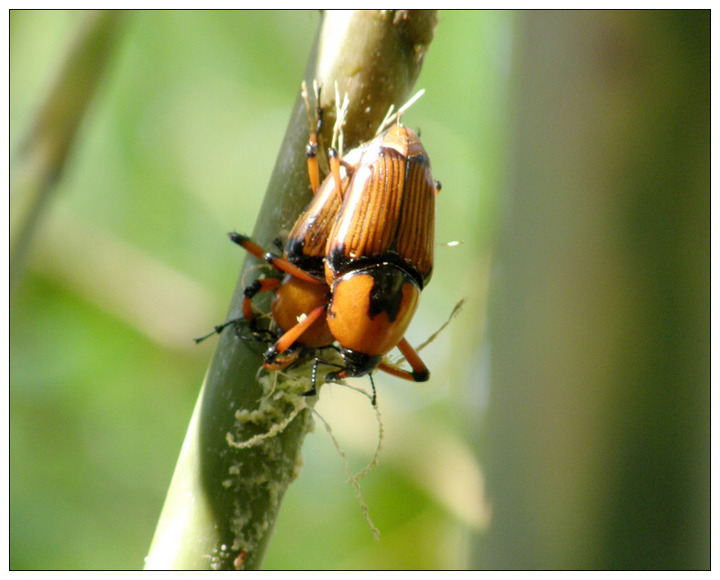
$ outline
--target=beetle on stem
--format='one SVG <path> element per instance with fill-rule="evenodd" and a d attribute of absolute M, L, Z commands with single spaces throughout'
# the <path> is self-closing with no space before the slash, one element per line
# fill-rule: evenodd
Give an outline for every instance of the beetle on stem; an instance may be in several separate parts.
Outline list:
<path fill-rule="evenodd" d="M 429 379 L 429 370 L 404 336 L 417 307 L 420 293 L 430 279 L 433 264 L 435 199 L 440 187 L 432 178 L 429 157 L 416 133 L 400 124 L 398 119 L 374 139 L 354 149 L 341 159 L 331 151 L 329 156 L 331 172 L 317 188 L 316 133 L 311 134 L 307 150 L 310 179 L 315 194 L 307 209 L 297 220 L 285 246 L 282 259 L 266 252 L 247 237 L 236 233 L 230 234 L 231 240 L 259 259 L 264 260 L 287 276 L 282 280 L 263 280 L 248 288 L 243 306 L 244 317 L 253 325 L 251 301 L 256 292 L 274 290 L 272 317 L 283 334 L 265 353 L 265 367 L 271 369 L 283 368 L 295 360 L 298 346 L 321 348 L 337 342 L 345 365 L 325 377 L 330 381 L 369 374 L 377 368 L 398 377 L 419 382 Z M 413 370 L 404 370 L 383 359 L 396 345 Z M 316 357 L 310 395 L 316 394 L 316 373 L 318 364 L 333 364 Z M 323 117 L 318 106 L 318 126 Z"/>

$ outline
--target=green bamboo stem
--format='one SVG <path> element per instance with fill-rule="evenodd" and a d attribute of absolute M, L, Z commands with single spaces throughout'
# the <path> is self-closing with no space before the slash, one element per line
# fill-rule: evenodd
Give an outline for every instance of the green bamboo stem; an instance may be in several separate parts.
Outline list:
<path fill-rule="evenodd" d="M 58 75 L 19 150 L 11 174 L 10 235 L 10 273 L 12 285 L 17 285 L 17 275 L 21 269 L 24 255 L 34 230 L 50 197 L 74 142 L 74 138 L 84 117 L 112 54 L 114 44 L 119 35 L 122 12 L 107 10 L 85 12 L 80 20 L 75 36 Z"/>
<path fill-rule="evenodd" d="M 309 388 L 309 364 L 293 371 L 290 377 L 264 374 L 259 381 L 257 377 L 262 361 L 262 344 L 239 340 L 231 330 L 221 335 L 194 412 L 146 562 L 147 569 L 260 569 L 285 490 L 299 472 L 298 460 L 302 442 L 311 425 L 310 401 L 301 395 Z M 437 17 L 435 11 L 330 11 L 323 15 L 304 78 L 310 87 L 315 79 L 324 87 L 322 103 L 327 112 L 323 135 L 324 143 L 330 143 L 335 107 L 335 82 L 341 95 L 348 93 L 350 104 L 345 131 L 346 149 L 371 138 L 391 103 L 397 108 L 405 102 L 419 73 L 423 58 L 434 33 Z M 307 115 L 299 92 L 253 236 L 264 247 L 290 228 L 310 198 L 304 147 L 308 138 Z M 227 317 L 240 316 L 244 285 L 241 273 Z M 244 271 L 258 262 L 247 258 Z"/>

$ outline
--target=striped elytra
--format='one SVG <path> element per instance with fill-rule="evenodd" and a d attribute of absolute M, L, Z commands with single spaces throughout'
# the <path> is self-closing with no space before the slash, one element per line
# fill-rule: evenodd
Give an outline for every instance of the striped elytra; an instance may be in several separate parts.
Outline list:
<path fill-rule="evenodd" d="M 324 261 L 328 238 L 331 230 L 335 223 L 341 204 L 333 179 L 329 178 L 324 181 L 310 203 L 307 209 L 297 220 L 288 238 L 285 248 L 285 255 L 290 262 L 319 277 L 323 277 Z M 340 168 L 345 187 L 348 182 L 344 168 Z"/>
<path fill-rule="evenodd" d="M 435 199 L 437 191 L 432 175 L 428 156 L 415 133 L 406 127 L 395 125 L 373 141 L 367 147 L 348 185 L 334 226 L 328 236 L 326 254 L 326 279 L 329 284 L 351 268 L 368 263 L 389 262 L 408 270 L 417 280 L 422 289 L 431 278 L 433 260 Z"/>

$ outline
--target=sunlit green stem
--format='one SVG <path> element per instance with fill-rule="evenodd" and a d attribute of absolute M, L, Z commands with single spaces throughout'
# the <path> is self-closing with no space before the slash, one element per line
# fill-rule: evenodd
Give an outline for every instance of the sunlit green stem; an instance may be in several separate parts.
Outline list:
<path fill-rule="evenodd" d="M 258 382 L 262 345 L 238 339 L 232 331 L 223 332 L 201 391 L 147 560 L 146 568 L 160 569 L 259 569 L 286 489 L 298 473 L 301 444 L 312 421 L 302 393 L 308 390 L 309 366 L 293 370 L 292 377 L 264 375 Z M 322 142 L 330 143 L 335 114 L 335 82 L 340 95 L 348 94 L 350 107 L 345 128 L 345 147 L 352 147 L 372 137 L 391 103 L 397 108 L 407 100 L 434 32 L 437 17 L 434 11 L 344 11 L 324 13 L 304 77 L 309 87 L 315 79 L 324 87 L 321 102 L 327 113 Z M 269 248 L 272 240 L 288 230 L 311 197 L 304 149 L 308 138 L 307 117 L 298 81 L 298 95 L 253 236 L 260 245 Z M 244 285 L 241 274 L 227 318 L 240 316 Z M 246 267 L 257 264 L 254 258 L 247 259 Z"/>

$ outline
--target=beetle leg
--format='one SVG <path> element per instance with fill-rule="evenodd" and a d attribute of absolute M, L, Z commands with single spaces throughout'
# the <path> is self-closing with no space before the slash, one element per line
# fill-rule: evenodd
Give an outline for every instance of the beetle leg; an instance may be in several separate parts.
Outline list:
<path fill-rule="evenodd" d="M 265 359 L 263 365 L 266 370 L 273 371 L 279 371 L 286 368 L 298 360 L 303 351 L 303 345 L 299 344 L 295 344 L 282 353 L 270 350 L 265 353 Z"/>
<path fill-rule="evenodd" d="M 339 201 L 341 204 L 344 197 L 340 172 L 340 166 L 342 163 L 344 135 L 343 128 L 349 105 L 347 92 L 341 103 L 337 82 L 335 84 L 335 97 L 337 112 L 335 125 L 333 129 L 333 137 L 331 145 L 328 151 L 328 158 L 330 169 L 334 182 Z"/>
<path fill-rule="evenodd" d="M 229 320 L 219 325 L 215 326 L 213 332 L 198 338 L 193 339 L 197 344 L 216 334 L 221 334 L 226 327 L 237 324 L 243 320 L 247 321 L 250 328 L 255 334 L 257 330 L 255 323 L 256 316 L 252 311 L 252 298 L 259 293 L 273 290 L 280 285 L 281 280 L 271 278 L 267 279 L 256 280 L 244 289 L 244 296 L 242 309 L 243 311 L 243 316 Z"/>
<path fill-rule="evenodd" d="M 231 240 L 242 247 L 252 255 L 261 260 L 268 262 L 271 266 L 296 278 L 317 284 L 325 284 L 324 280 L 319 280 L 288 261 L 265 251 L 248 237 L 244 235 L 233 232 L 228 234 Z"/>
<path fill-rule="evenodd" d="M 234 318 L 214 327 L 213 331 L 203 336 L 193 339 L 197 344 L 216 334 L 220 334 L 229 326 L 234 326 L 236 335 L 239 338 L 245 340 L 254 340 L 262 342 L 272 342 L 276 340 L 277 336 L 269 330 L 262 330 L 253 327 L 252 323 L 248 325 L 253 334 L 252 337 L 243 336 L 240 331 L 240 323 L 249 321 L 244 316 L 242 317 Z"/>
<path fill-rule="evenodd" d="M 303 320 L 283 334 L 274 346 L 268 352 L 268 356 L 277 353 L 282 353 L 298 340 L 301 336 L 325 311 L 326 306 L 319 306 L 306 315 Z"/>
<path fill-rule="evenodd" d="M 310 185 L 315 196 L 320 185 L 320 176 L 319 165 L 317 156 L 318 150 L 318 136 L 322 128 L 323 116 L 323 111 L 320 105 L 320 87 L 316 87 L 315 97 L 316 99 L 316 110 L 315 126 L 314 131 L 312 128 L 313 124 L 310 111 L 311 109 L 309 102 L 306 85 L 303 80 L 302 87 L 302 95 L 305 102 L 306 111 L 308 115 L 308 119 L 311 132 L 306 147 L 306 153 Z"/>
<path fill-rule="evenodd" d="M 317 143 L 314 133 L 310 139 L 306 147 L 306 152 L 309 178 L 312 191 L 314 196 L 316 194 L 320 184 L 319 181 L 319 169 L 317 155 Z"/>
<path fill-rule="evenodd" d="M 193 339 L 197 344 L 212 336 L 216 334 L 221 334 L 224 329 L 229 326 L 238 323 L 244 319 L 241 317 L 239 318 L 232 319 L 220 325 L 215 326 L 213 332 L 208 333 L 208 334 L 198 338 Z"/>
<path fill-rule="evenodd" d="M 403 337 L 397 346 L 412 368 L 412 371 L 407 371 L 399 368 L 385 361 L 380 362 L 378 368 L 397 377 L 418 382 L 423 382 L 428 380 L 429 376 L 429 371 L 414 348 Z"/>
<path fill-rule="evenodd" d="M 302 344 L 298 342 L 301 338 L 304 332 L 325 313 L 326 306 L 319 306 L 313 310 L 300 322 L 284 333 L 276 343 L 265 352 L 264 359 L 264 367 L 268 370 L 279 370 L 288 366 L 296 360 L 300 354 L 302 348 Z M 307 393 L 315 394 L 315 380 L 316 364 L 313 370 L 313 381 L 311 390 Z"/>
<path fill-rule="evenodd" d="M 337 152 L 334 148 L 330 148 L 328 152 L 329 163 L 333 179 L 335 183 L 335 189 L 339 197 L 339 202 L 342 203 L 344 197 L 344 193 L 342 187 L 342 182 L 340 174 L 340 168 L 341 162 Z"/>
<path fill-rule="evenodd" d="M 325 362 L 318 358 L 316 358 L 314 362 L 312 371 L 311 380 L 311 388 L 306 392 L 302 395 L 308 397 L 317 395 L 316 382 L 317 368 L 320 362 Z"/>
<path fill-rule="evenodd" d="M 347 378 L 346 373 L 348 369 L 341 365 L 316 358 L 313 366 L 311 386 L 311 389 L 303 394 L 303 396 L 313 396 L 317 394 L 316 383 L 317 368 L 320 363 L 340 369 L 340 371 L 334 372 L 328 375 L 331 380 Z M 376 390 L 373 378 L 372 377 L 372 373 L 368 373 L 367 375 L 370 381 L 372 390 L 371 404 L 374 408 L 376 405 Z"/>
<path fill-rule="evenodd" d="M 311 377 L 311 389 L 303 394 L 303 396 L 315 396 L 317 393 L 316 384 L 317 386 L 317 369 L 319 364 L 323 364 L 340 369 L 345 369 L 342 365 L 326 361 L 322 359 L 316 357 L 313 366 Z"/>
<path fill-rule="evenodd" d="M 376 406 L 376 402 L 377 394 L 372 374 L 371 372 L 368 376 L 371 384 L 372 390 L 372 396 L 371 403 L 374 408 Z"/>
<path fill-rule="evenodd" d="M 280 284 L 281 280 L 276 278 L 269 278 L 267 279 L 260 279 L 256 280 L 245 288 L 243 292 L 244 296 L 242 308 L 244 317 L 248 322 L 250 329 L 254 331 L 257 330 L 255 322 L 257 317 L 252 310 L 252 299 L 259 293 L 275 290 Z"/>

